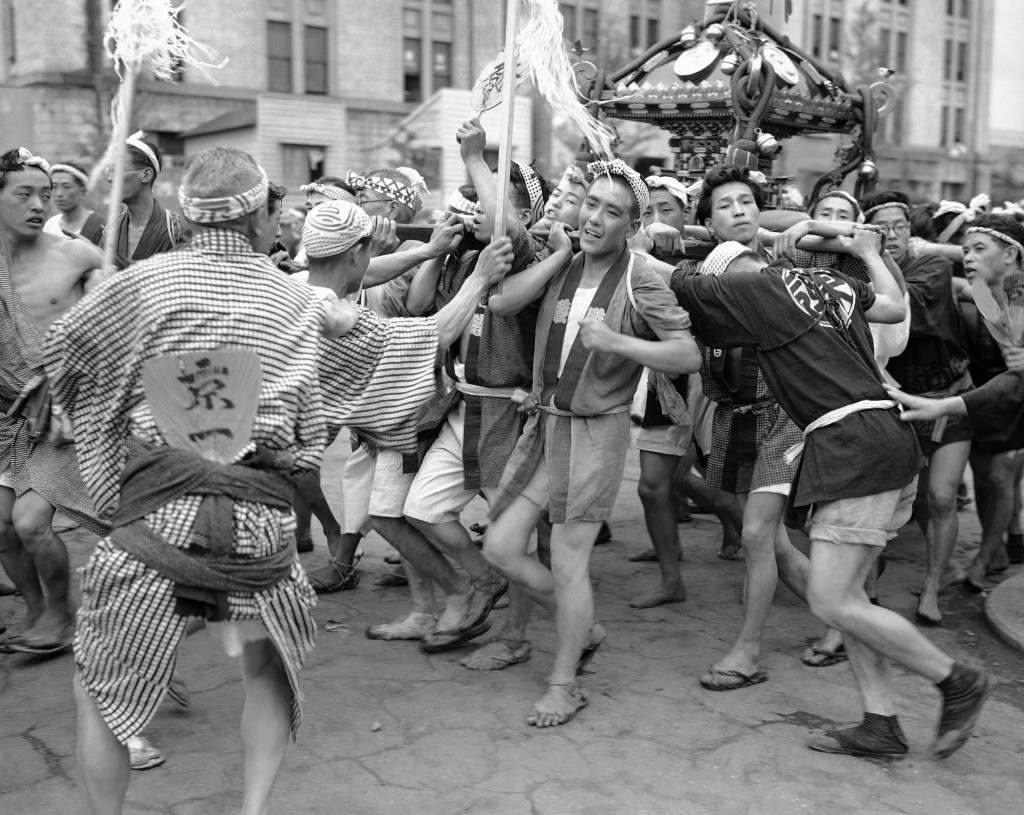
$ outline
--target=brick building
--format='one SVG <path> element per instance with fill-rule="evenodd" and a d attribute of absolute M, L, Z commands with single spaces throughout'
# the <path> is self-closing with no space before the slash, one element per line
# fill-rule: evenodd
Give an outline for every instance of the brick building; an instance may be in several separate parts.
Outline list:
<path fill-rule="evenodd" d="M 183 19 L 193 36 L 229 59 L 213 85 L 187 66 L 172 83 L 142 79 L 131 123 L 155 137 L 169 160 L 158 192 L 170 197 L 187 155 L 214 144 L 235 144 L 254 153 L 272 176 L 292 188 L 316 175 L 410 163 L 422 170 L 438 200 L 463 178 L 451 134 L 454 124 L 469 115 L 468 90 L 483 66 L 498 54 L 502 38 L 504 0 L 202 0 L 188 4 Z M 888 63 L 896 72 L 892 82 L 903 94 L 895 112 L 885 120 L 878 154 L 883 184 L 901 185 L 914 194 L 956 196 L 986 186 L 993 144 L 989 126 L 993 28 L 1021 31 L 1021 13 L 1015 0 L 796 0 L 792 16 L 782 20 L 783 3 L 774 3 L 774 22 L 797 41 L 849 72 Z M 0 116 L 5 144 L 25 144 L 53 159 L 95 158 L 105 142 L 113 77 L 101 47 L 106 0 L 0 0 Z M 704 0 L 566 0 L 560 3 L 568 41 L 579 40 L 593 62 L 612 69 L 703 14 Z M 517 114 L 516 155 L 535 159 L 540 170 L 554 176 L 573 157 L 576 135 L 553 117 L 539 99 L 527 97 Z M 776 168 L 804 185 L 830 166 L 836 140 L 827 137 L 789 143 Z M 669 156 L 666 134 L 640 125 L 622 124 L 623 151 L 635 164 L 659 164 Z M 1018 131 L 1001 122 L 997 134 L 1011 145 Z"/>

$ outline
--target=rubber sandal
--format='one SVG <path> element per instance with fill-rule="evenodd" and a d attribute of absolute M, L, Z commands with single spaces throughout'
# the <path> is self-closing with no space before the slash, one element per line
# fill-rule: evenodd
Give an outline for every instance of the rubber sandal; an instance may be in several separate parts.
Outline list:
<path fill-rule="evenodd" d="M 548 714 L 550 712 L 538 710 L 537 705 L 544 701 L 543 697 L 535 706 L 533 710 L 525 719 L 528 725 L 543 728 L 561 726 L 571 721 L 577 713 L 588 705 L 589 701 L 586 693 L 575 683 L 563 683 L 549 682 L 545 698 L 549 695 L 558 694 L 566 697 L 572 706 L 572 710 L 562 713 L 552 713 L 557 719 L 549 724 L 543 725 L 539 724 L 539 716 Z"/>
<path fill-rule="evenodd" d="M 848 657 L 844 643 L 834 650 L 826 649 L 813 645 L 805 651 L 801 658 L 802 663 L 810 667 L 827 667 L 848 661 Z M 815 657 L 821 657 L 821 660 L 815 660 Z"/>
<path fill-rule="evenodd" d="M 64 634 L 59 640 L 48 643 L 41 643 L 26 641 L 22 636 L 15 641 L 7 640 L 7 647 L 14 652 L 38 656 L 47 656 L 59 654 L 72 646 L 74 638 L 74 627 L 72 623 L 64 627 Z"/>
<path fill-rule="evenodd" d="M 502 638 L 498 638 L 483 645 L 471 654 L 459 660 L 461 666 L 470 670 L 487 671 L 497 671 L 527 661 L 531 654 L 531 647 L 528 640 L 509 640 Z M 471 664 L 475 661 L 486 661 L 486 664 Z"/>
<path fill-rule="evenodd" d="M 315 592 L 319 594 L 333 593 L 339 591 L 355 589 L 359 585 L 360 573 L 355 569 L 361 557 L 358 553 L 354 558 L 351 565 L 344 564 L 331 557 L 327 566 L 315 573 L 307 573 L 307 577 Z M 329 578 L 326 574 L 329 569 L 334 578 Z"/>
<path fill-rule="evenodd" d="M 424 637 L 419 649 L 425 653 L 438 653 L 454 649 L 487 632 L 491 627 L 489 622 L 484 621 L 468 629 L 460 631 L 439 633 L 435 632 Z"/>
<path fill-rule="evenodd" d="M 711 667 L 706 675 L 699 680 L 702 687 L 710 691 L 727 691 L 736 690 L 765 682 L 769 678 L 765 670 L 759 669 L 750 674 L 745 674 L 739 671 L 723 671 Z"/>
<path fill-rule="evenodd" d="M 149 740 L 141 736 L 129 738 L 128 745 L 131 770 L 143 771 L 165 764 L 165 757 Z"/>

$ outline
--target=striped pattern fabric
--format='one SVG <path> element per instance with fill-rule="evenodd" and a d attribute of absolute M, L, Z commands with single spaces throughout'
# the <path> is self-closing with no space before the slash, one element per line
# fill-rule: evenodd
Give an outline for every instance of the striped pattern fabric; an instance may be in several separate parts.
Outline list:
<path fill-rule="evenodd" d="M 366 236 L 370 235 L 373 229 L 371 219 L 359 205 L 342 200 L 332 200 L 316 205 L 307 215 L 302 228 L 302 241 L 308 257 L 313 258 L 326 257 L 342 253 Z"/>
<path fill-rule="evenodd" d="M 408 207 L 414 214 L 422 208 L 422 197 L 415 187 L 401 182 L 395 179 L 375 175 L 363 176 L 351 170 L 346 177 L 346 182 L 356 190 L 370 189 Z"/>
<path fill-rule="evenodd" d="M 251 188 L 233 195 L 213 198 L 192 197 L 187 195 L 184 184 L 179 188 L 178 197 L 182 212 L 186 219 L 196 223 L 215 224 L 230 221 L 252 212 L 266 205 L 269 188 L 269 180 L 263 168 L 259 166 L 260 180 Z"/>
<path fill-rule="evenodd" d="M 224 230 L 203 230 L 187 248 L 137 263 L 93 291 L 55 324 L 47 339 L 44 358 L 55 401 L 63 406 L 75 424 L 80 470 L 102 517 L 116 508 L 119 476 L 125 460 L 125 439 L 130 435 L 158 444 L 165 444 L 143 395 L 141 376 L 142 364 L 154 356 L 222 348 L 249 348 L 259 355 L 264 377 L 251 442 L 239 458 L 257 446 L 293 454 L 296 469 L 316 469 L 328 437 L 319 384 L 318 357 L 323 306 L 309 287 L 280 274 L 266 256 L 256 254 L 242 234 Z M 145 728 L 168 686 L 184 624 L 174 611 L 171 582 L 105 541 L 98 545 L 82 576 L 82 600 L 75 642 L 75 660 L 83 682 L 111 730 L 122 743 Z M 302 720 L 298 673 L 315 640 L 311 611 L 316 599 L 297 560 L 288 578 L 271 589 L 253 594 L 231 593 L 228 597 L 228 619 L 260 621 L 283 659 L 292 691 L 292 733 Z M 236 554 L 260 558 L 294 541 L 294 516 L 261 504 L 237 500 L 234 510 Z M 148 526 L 171 545 L 186 548 L 202 497 L 186 495 L 145 516 Z"/>
<path fill-rule="evenodd" d="M 332 430 L 345 426 L 356 432 L 360 440 L 375 448 L 410 453 L 417 451 L 417 418 L 425 404 L 435 396 L 437 387 L 435 373 L 438 349 L 437 324 L 433 317 L 421 318 L 387 319 L 358 305 L 359 316 L 354 328 L 344 336 L 334 340 L 322 339 L 320 350 L 320 373 L 325 415 Z"/>
<path fill-rule="evenodd" d="M 628 183 L 634 195 L 641 214 L 645 211 L 650 202 L 650 191 L 645 180 L 622 159 L 614 159 L 610 161 L 601 160 L 592 162 L 587 165 L 587 171 L 593 178 L 603 175 L 609 176 L 614 175 L 620 177 Z"/>

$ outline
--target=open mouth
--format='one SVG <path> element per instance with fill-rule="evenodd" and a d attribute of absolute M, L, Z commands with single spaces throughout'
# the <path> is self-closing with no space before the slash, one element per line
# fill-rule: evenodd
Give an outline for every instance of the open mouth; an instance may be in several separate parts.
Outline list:
<path fill-rule="evenodd" d="M 600 233 L 595 231 L 591 229 L 583 228 L 580 232 L 581 237 L 586 237 L 592 240 L 600 240 L 602 236 Z"/>
<path fill-rule="evenodd" d="M 33 227 L 37 227 L 41 228 L 44 223 L 43 218 L 31 217 L 26 219 L 27 224 Z"/>

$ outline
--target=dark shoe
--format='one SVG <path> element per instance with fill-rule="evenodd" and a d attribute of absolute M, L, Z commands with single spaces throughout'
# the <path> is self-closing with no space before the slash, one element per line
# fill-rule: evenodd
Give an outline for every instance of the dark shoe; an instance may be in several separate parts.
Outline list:
<path fill-rule="evenodd" d="M 902 758 L 907 753 L 908 747 L 905 736 L 897 723 L 887 728 L 888 732 L 884 732 L 885 728 L 871 728 L 863 724 L 842 730 L 830 730 L 809 739 L 807 745 L 810 749 L 820 752 L 872 758 L 884 758 L 889 759 Z"/>
<path fill-rule="evenodd" d="M 308 553 L 314 551 L 314 545 L 311 538 L 303 538 L 301 539 L 297 539 L 296 544 L 297 553 Z"/>
<path fill-rule="evenodd" d="M 331 558 L 328 565 L 319 570 L 308 574 L 308 578 L 315 592 L 319 594 L 325 594 L 354 589 L 359 585 L 360 574 L 356 569 L 354 564 L 359 561 L 357 557 L 355 562 L 349 566 Z"/>
<path fill-rule="evenodd" d="M 980 715 L 981 710 L 991 691 L 991 680 L 986 672 L 956 663 L 949 677 L 938 685 L 943 695 L 943 705 L 936 738 L 931 749 L 932 756 L 937 759 L 946 758 L 964 745 L 971 734 Z"/>

